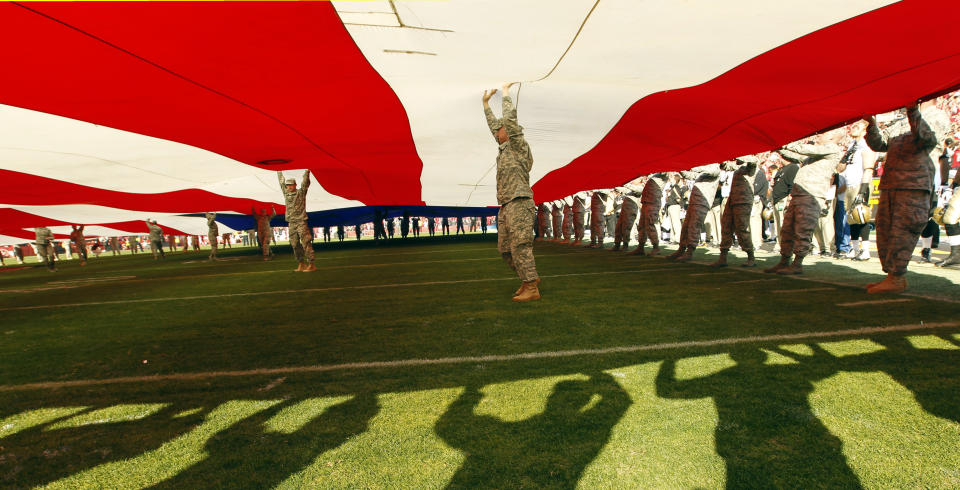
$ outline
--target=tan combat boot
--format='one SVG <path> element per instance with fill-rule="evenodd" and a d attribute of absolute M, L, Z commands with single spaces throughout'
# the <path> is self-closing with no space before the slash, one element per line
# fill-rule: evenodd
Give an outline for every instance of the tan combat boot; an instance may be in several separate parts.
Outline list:
<path fill-rule="evenodd" d="M 867 289 L 868 294 L 887 293 L 899 293 L 904 291 L 908 285 L 904 276 L 899 276 L 892 274 L 888 274 L 888 276 L 881 282 Z"/>
<path fill-rule="evenodd" d="M 317 270 L 314 264 L 311 261 L 308 266 L 303 268 L 301 272 L 312 272 Z"/>
<path fill-rule="evenodd" d="M 682 255 L 681 255 L 675 259 L 678 262 L 689 262 L 692 258 L 693 254 L 695 251 L 696 247 L 692 246 L 688 246 Z"/>
<path fill-rule="evenodd" d="M 297 269 L 295 269 L 295 272 L 302 272 L 304 268 L 304 265 L 301 261 L 298 265 Z"/>
<path fill-rule="evenodd" d="M 675 252 L 667 256 L 666 258 L 670 260 L 675 260 L 681 256 L 683 255 L 685 248 L 684 246 L 680 246 Z"/>
<path fill-rule="evenodd" d="M 524 282 L 518 295 L 513 297 L 512 300 L 516 302 L 526 302 L 540 299 L 540 295 L 537 284 L 539 282 L 535 279 L 534 281 Z"/>
<path fill-rule="evenodd" d="M 660 248 L 656 245 L 654 245 L 654 246 L 651 250 L 647 255 L 650 256 L 655 256 L 659 254 L 660 252 Z"/>
<path fill-rule="evenodd" d="M 741 264 L 741 267 L 755 267 L 756 265 L 755 257 L 754 252 L 755 251 L 751 250 L 747 252 L 748 255 L 747 260 L 745 263 Z"/>
<path fill-rule="evenodd" d="M 644 243 L 640 243 L 635 250 L 632 251 L 627 253 L 627 255 L 638 255 L 642 256 L 646 255 L 645 251 L 644 250 L 645 246 Z"/>
<path fill-rule="evenodd" d="M 789 256 L 781 256 L 780 262 L 772 267 L 763 270 L 764 273 L 777 273 L 781 270 L 789 267 L 790 261 Z"/>
<path fill-rule="evenodd" d="M 729 252 L 728 249 L 721 249 L 718 259 L 713 263 L 709 265 L 712 267 L 718 268 L 727 267 L 728 264 L 727 261 L 727 257 Z"/>
<path fill-rule="evenodd" d="M 521 286 L 513 295 L 515 297 L 519 295 L 523 292 L 524 287 L 524 283 L 522 283 Z M 533 281 L 532 281 L 536 287 L 537 286 L 538 286 L 540 282 L 541 281 L 539 277 Z"/>
<path fill-rule="evenodd" d="M 804 256 L 797 255 L 794 259 L 792 264 L 777 271 L 777 274 L 784 275 L 799 275 L 803 273 L 802 264 Z"/>

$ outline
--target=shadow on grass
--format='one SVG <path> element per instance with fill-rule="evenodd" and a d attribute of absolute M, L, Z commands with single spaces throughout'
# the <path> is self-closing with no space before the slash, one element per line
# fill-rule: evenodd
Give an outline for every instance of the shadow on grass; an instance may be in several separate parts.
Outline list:
<path fill-rule="evenodd" d="M 462 452 L 466 458 L 449 482 L 449 487 L 576 487 L 585 469 L 608 444 L 613 431 L 632 404 L 631 395 L 604 370 L 662 362 L 654 382 L 657 397 L 668 399 L 713 399 L 719 419 L 714 427 L 717 454 L 726 460 L 727 487 L 823 487 L 861 487 L 861 482 L 848 466 L 841 443 L 814 414 L 809 401 L 815 383 L 842 371 L 884 372 L 913 393 L 925 412 L 960 423 L 960 350 L 945 348 L 917 348 L 902 335 L 889 334 L 870 338 L 886 348 L 869 353 L 835 356 L 816 344 L 808 344 L 811 354 L 798 354 L 767 342 L 733 348 L 726 346 L 673 351 L 527 360 L 453 366 L 398 367 L 382 370 L 328 372 L 296 375 L 269 390 L 262 387 L 270 378 L 258 377 L 89 387 L 5 393 L 0 419 L 42 406 L 89 406 L 86 412 L 119 404 L 168 403 L 167 407 L 139 420 L 54 429 L 50 420 L 0 439 L 0 486 L 19 488 L 40 485 L 110 462 L 133 458 L 201 427 L 212 411 L 235 400 L 267 400 L 274 404 L 237 420 L 204 440 L 199 462 L 159 484 L 163 488 L 227 487 L 272 487 L 314 463 L 320 455 L 367 431 L 372 418 L 380 411 L 376 394 L 467 387 L 437 420 L 433 430 L 446 444 Z M 482 386 L 502 382 L 590 372 L 590 379 L 557 382 L 542 413 L 516 422 L 476 413 Z M 691 379 L 677 379 L 676 362 L 682 358 L 727 352 L 736 364 L 716 373 Z M 960 348 L 955 329 L 911 332 L 911 336 L 930 333 Z M 760 347 L 793 360 L 792 364 L 765 364 L 767 355 Z M 295 419 L 284 427 L 270 424 L 283 417 Z M 318 396 L 330 401 L 328 406 L 309 405 Z M 173 415 L 201 407 L 199 411 L 178 418 Z M 665 413 L 663 423 L 684 415 Z M 644 427 L 625 427 L 626 431 L 643 431 Z M 641 459 L 623 464 L 644 464 Z"/>
<path fill-rule="evenodd" d="M 526 420 L 506 422 L 494 417 L 473 413 L 482 397 L 477 386 L 467 386 L 465 393 L 452 404 L 436 424 L 436 433 L 449 445 L 465 453 L 468 457 L 447 486 L 454 488 L 505 488 L 516 487 L 539 488 L 575 488 L 583 471 L 606 444 L 612 430 L 631 404 L 630 396 L 608 374 L 596 373 L 587 381 L 562 381 L 555 386 L 543 412 Z M 597 395 L 600 400 L 590 404 Z"/>

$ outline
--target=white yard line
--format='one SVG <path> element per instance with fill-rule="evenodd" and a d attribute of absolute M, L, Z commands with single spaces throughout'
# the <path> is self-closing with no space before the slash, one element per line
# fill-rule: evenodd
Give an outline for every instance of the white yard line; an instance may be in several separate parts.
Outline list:
<path fill-rule="evenodd" d="M 910 302 L 915 300 L 908 298 L 895 298 L 893 299 L 870 300 L 851 302 L 839 303 L 835 306 L 846 307 L 862 306 L 871 305 L 876 305 L 894 303 Z"/>
<path fill-rule="evenodd" d="M 834 291 L 837 289 L 833 287 L 816 287 L 812 288 L 789 289 L 773 290 L 769 292 L 774 293 L 780 294 L 783 293 L 800 293 L 805 292 L 828 291 Z"/>
<path fill-rule="evenodd" d="M 622 346 L 605 348 L 556 351 L 543 351 L 513 354 L 454 357 L 347 363 L 327 365 L 296 366 L 245 370 L 200 372 L 143 376 L 44 382 L 15 385 L 0 385 L 0 392 L 64 388 L 146 382 L 195 380 L 222 377 L 237 377 L 373 369 L 438 365 L 451 365 L 484 362 L 504 362 L 522 360 L 548 359 L 583 356 L 598 356 L 615 354 L 758 343 L 810 340 L 826 338 L 857 336 L 885 333 L 960 327 L 960 322 L 942 322 L 936 323 L 899 325 L 882 327 L 867 327 L 834 331 L 723 338 L 719 339 Z"/>
<path fill-rule="evenodd" d="M 260 296 L 282 294 L 291 294 L 314 293 L 347 290 L 411 287 L 456 284 L 498 281 L 517 281 L 517 277 L 502 277 L 500 278 L 490 278 L 441 281 L 366 285 L 320 288 L 311 288 L 223 294 L 176 297 L 166 297 L 78 303 L 26 306 L 0 308 L 0 311 L 33 310 L 86 306 L 162 302 L 252 296 Z M 623 274 L 664 271 L 673 269 L 655 268 L 620 271 L 607 271 L 560 274 L 540 276 L 542 278 L 554 278 L 599 275 Z"/>

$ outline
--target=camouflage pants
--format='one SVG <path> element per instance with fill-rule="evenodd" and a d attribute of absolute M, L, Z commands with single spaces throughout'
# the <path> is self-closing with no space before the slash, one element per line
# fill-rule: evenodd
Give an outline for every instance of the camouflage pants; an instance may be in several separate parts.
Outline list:
<path fill-rule="evenodd" d="M 659 206 L 655 204 L 647 203 L 642 204 L 639 220 L 637 225 L 639 246 L 643 248 L 648 238 L 654 248 L 657 248 L 659 243 L 659 232 L 658 228 L 659 218 Z"/>
<path fill-rule="evenodd" d="M 503 205 L 498 214 L 498 249 L 505 261 L 518 275 L 524 283 L 538 279 L 533 251 L 533 222 L 536 215 L 535 206 L 531 198 L 517 198 Z"/>
<path fill-rule="evenodd" d="M 267 257 L 271 255 L 270 246 L 270 238 L 272 235 L 272 230 L 268 227 L 264 228 L 258 228 L 257 234 L 257 238 L 264 257 Z"/>
<path fill-rule="evenodd" d="M 687 211 L 686 217 L 682 225 L 682 230 L 680 236 L 680 246 L 697 247 L 699 240 L 700 230 L 710 209 L 710 204 L 704 197 L 698 188 L 694 188 L 691 194 Z"/>
<path fill-rule="evenodd" d="M 563 227 L 562 226 L 562 215 L 559 209 L 555 208 L 552 214 L 553 236 L 554 239 L 559 239 L 561 236 Z"/>
<path fill-rule="evenodd" d="M 615 239 L 615 245 L 619 246 L 621 244 L 625 247 L 629 245 L 631 235 L 634 223 L 636 222 L 637 212 L 633 208 L 628 210 L 622 210 L 620 214 L 616 228 Z"/>
<path fill-rule="evenodd" d="M 811 248 L 811 239 L 820 216 L 821 208 L 821 201 L 809 194 L 792 195 L 790 202 L 785 211 L 780 232 L 781 246 L 780 252 L 782 256 L 806 256 Z"/>
<path fill-rule="evenodd" d="M 605 219 L 601 209 L 600 213 L 593 210 L 591 212 L 590 224 L 591 238 L 591 243 L 598 243 L 602 244 L 605 236 Z"/>
<path fill-rule="evenodd" d="M 305 262 L 313 263 L 314 259 L 314 252 L 312 243 L 313 237 L 311 229 L 305 221 L 288 222 L 289 228 L 289 242 L 291 245 L 297 261 L 302 263 Z"/>
<path fill-rule="evenodd" d="M 162 245 L 163 246 L 162 240 L 157 240 L 151 239 L 151 251 L 154 258 L 156 259 L 158 255 L 162 257 L 164 256 Z"/>
<path fill-rule="evenodd" d="M 721 249 L 728 250 L 732 245 L 735 234 L 742 250 L 749 252 L 754 250 L 750 227 L 750 217 L 753 205 L 749 203 L 743 204 L 730 204 L 729 201 L 721 216 L 721 230 L 722 238 L 719 245 Z"/>
<path fill-rule="evenodd" d="M 577 241 L 582 240 L 584 235 L 585 220 L 585 216 L 586 212 L 584 211 L 577 212 L 579 211 L 574 211 L 573 218 L 573 222 L 574 240 Z"/>
<path fill-rule="evenodd" d="M 85 244 L 85 240 L 84 242 L 73 242 L 77 249 L 78 257 L 83 261 L 87 261 L 87 252 Z M 131 250 L 133 250 L 133 246 L 131 244 Z"/>
<path fill-rule="evenodd" d="M 543 212 L 542 210 L 538 210 L 537 217 L 538 235 L 540 239 L 545 239 L 551 235 L 551 228 L 547 213 Z"/>
<path fill-rule="evenodd" d="M 213 259 L 217 257 L 218 241 L 218 235 L 215 233 L 208 233 L 208 239 L 210 243 L 211 248 L 209 258 Z"/>
<path fill-rule="evenodd" d="M 564 206 L 563 213 L 563 223 L 562 221 L 563 236 L 564 240 L 569 240 L 573 235 L 573 212 L 571 206 Z"/>
<path fill-rule="evenodd" d="M 47 265 L 49 269 L 54 269 L 55 265 L 56 257 L 56 253 L 55 248 L 52 242 L 41 244 L 37 243 L 37 253 L 40 257 Z"/>
<path fill-rule="evenodd" d="M 883 271 L 889 274 L 902 275 L 906 273 L 907 267 L 919 237 L 928 220 L 930 201 L 930 192 L 923 190 L 883 189 L 880 195 L 876 218 L 876 244 Z"/>

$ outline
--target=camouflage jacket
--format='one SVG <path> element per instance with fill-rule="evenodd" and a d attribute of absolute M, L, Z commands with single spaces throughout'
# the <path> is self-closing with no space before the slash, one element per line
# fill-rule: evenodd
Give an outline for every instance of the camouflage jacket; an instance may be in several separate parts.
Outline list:
<path fill-rule="evenodd" d="M 149 231 L 149 237 L 151 241 L 161 241 L 163 232 L 161 228 L 157 225 L 148 221 L 147 224 Z"/>
<path fill-rule="evenodd" d="M 836 144 L 825 144 L 791 143 L 779 151 L 785 159 L 799 163 L 801 166 L 796 174 L 791 191 L 791 195 L 807 194 L 825 200 L 832 200 L 834 196 L 830 195 L 832 180 L 843 154 L 843 149 Z"/>
<path fill-rule="evenodd" d="M 662 198 L 662 192 L 664 183 L 664 179 L 656 175 L 651 175 L 647 180 L 642 192 L 640 201 L 643 203 L 655 204 L 660 205 Z"/>
<path fill-rule="evenodd" d="M 716 193 L 719 184 L 720 166 L 718 163 L 705 165 L 696 167 L 688 171 L 680 172 L 684 178 L 695 178 L 694 189 L 698 189 L 703 196 L 708 202 L 712 202 Z"/>
<path fill-rule="evenodd" d="M 943 111 L 934 107 L 928 108 L 921 112 L 915 107 L 907 108 L 907 121 L 893 125 L 884 133 L 874 124 L 870 124 L 867 129 L 866 141 L 869 147 L 875 151 L 887 153 L 879 189 L 909 189 L 933 191 L 935 170 L 942 152 L 941 145 L 949 130 L 949 119 Z"/>
<path fill-rule="evenodd" d="M 36 237 L 36 243 L 41 246 L 47 244 L 54 239 L 54 236 L 50 229 L 46 227 L 40 227 L 35 229 Z"/>
<path fill-rule="evenodd" d="M 728 201 L 728 205 L 752 204 L 754 200 L 754 185 L 758 168 L 756 164 L 752 163 L 748 163 L 740 166 L 733 174 Z"/>
<path fill-rule="evenodd" d="M 216 216 L 216 213 L 206 213 L 205 216 L 207 220 L 208 228 L 208 235 L 212 235 L 214 236 L 218 235 L 218 226 L 215 220 Z"/>
<path fill-rule="evenodd" d="M 277 173 L 279 181 L 285 200 L 286 209 L 285 218 L 287 222 L 307 222 L 307 217 L 305 201 L 310 182 L 309 170 L 306 170 L 303 175 L 301 183 L 297 190 L 292 192 L 287 189 L 282 172 L 278 171 Z"/>
<path fill-rule="evenodd" d="M 497 159 L 497 172 L 496 176 L 498 204 L 502 205 L 514 199 L 521 197 L 534 197 L 529 181 L 533 160 L 532 154 L 517 119 L 517 112 L 509 95 L 504 94 L 502 101 L 502 108 L 503 116 L 502 121 L 497 119 L 488 106 L 484 110 L 488 126 L 495 138 L 498 130 L 501 125 L 505 128 L 509 138 L 507 142 L 499 144 L 499 153 Z"/>

